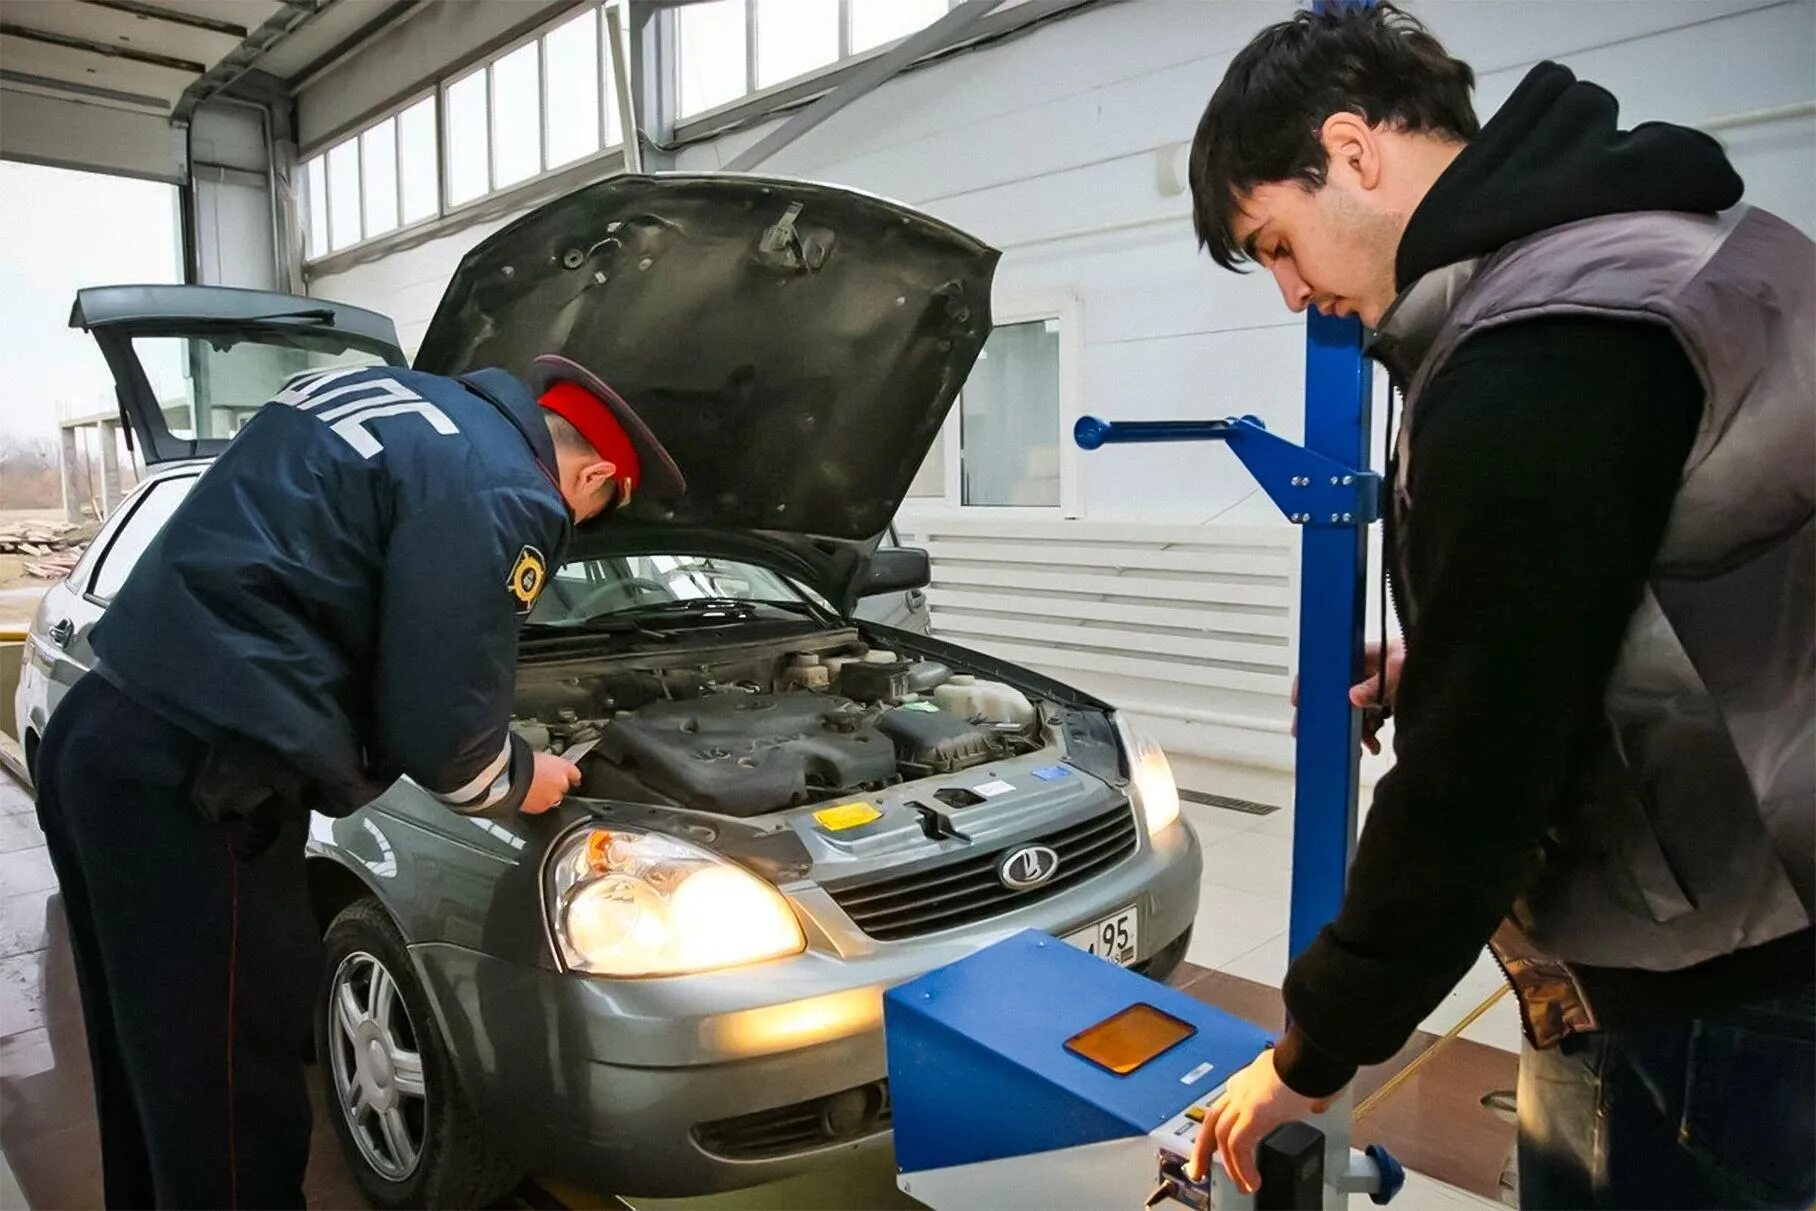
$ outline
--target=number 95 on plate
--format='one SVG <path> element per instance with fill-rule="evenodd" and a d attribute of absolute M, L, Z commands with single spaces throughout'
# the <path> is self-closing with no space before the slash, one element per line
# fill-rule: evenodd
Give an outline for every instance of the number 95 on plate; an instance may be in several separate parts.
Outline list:
<path fill-rule="evenodd" d="M 1068 934 L 1063 939 L 1066 943 L 1121 966 L 1128 966 L 1136 961 L 1138 945 L 1138 912 L 1136 906 L 1129 906 Z"/>

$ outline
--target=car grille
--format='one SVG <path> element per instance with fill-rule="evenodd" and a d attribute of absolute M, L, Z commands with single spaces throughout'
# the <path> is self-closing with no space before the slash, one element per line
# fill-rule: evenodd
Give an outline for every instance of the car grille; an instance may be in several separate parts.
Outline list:
<path fill-rule="evenodd" d="M 703 1150 L 730 1160 L 761 1160 L 784 1156 L 851 1141 L 889 1129 L 893 1120 L 886 1079 L 803 1102 L 694 1126 L 692 1135 Z"/>
<path fill-rule="evenodd" d="M 1021 839 L 985 853 L 966 856 L 957 861 L 908 874 L 860 883 L 827 886 L 828 893 L 862 930 L 878 940 L 900 940 L 984 920 L 1047 897 L 1103 872 L 1135 851 L 1138 837 L 1133 813 L 1127 802 L 1112 810 L 1039 837 Z M 1009 889 L 997 878 L 997 863 L 1004 853 L 1031 844 L 1047 845 L 1060 856 L 1056 874 L 1046 883 L 1021 891 Z"/>

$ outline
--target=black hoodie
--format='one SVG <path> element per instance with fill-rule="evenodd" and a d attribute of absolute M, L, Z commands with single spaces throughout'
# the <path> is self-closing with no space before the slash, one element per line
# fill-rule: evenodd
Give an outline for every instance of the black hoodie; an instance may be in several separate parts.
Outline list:
<path fill-rule="evenodd" d="M 1292 966 L 1283 991 L 1293 1022 L 1275 1057 L 1283 1081 L 1303 1095 L 1321 1096 L 1346 1084 L 1357 1066 L 1389 1059 L 1469 968 L 1532 874 L 1548 829 L 1572 812 L 1571 772 L 1591 745 L 1603 694 L 1660 542 L 1703 405 L 1700 381 L 1671 332 L 1659 325 L 1591 316 L 1515 322 L 1468 338 L 1423 392 L 1410 435 L 1417 514 L 1401 537 L 1408 580 L 1418 594 L 1396 701 L 1396 767 L 1378 784 L 1340 915 Z M 1558 225 L 1598 215 L 1652 210 L 1712 213 L 1737 203 L 1743 185 L 1712 137 L 1657 122 L 1620 132 L 1612 95 L 1549 62 L 1536 68 L 1434 185 L 1408 222 L 1395 263 L 1400 290 L 1428 273 Z M 1592 968 L 1579 973 L 1606 1025 L 1696 1017 L 1810 980 L 1812 947 L 1809 933 L 1669 974 Z"/>

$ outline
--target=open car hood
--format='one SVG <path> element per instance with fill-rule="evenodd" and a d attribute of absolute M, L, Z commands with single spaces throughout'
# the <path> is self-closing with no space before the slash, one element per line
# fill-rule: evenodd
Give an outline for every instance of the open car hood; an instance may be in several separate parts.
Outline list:
<path fill-rule="evenodd" d="M 634 407 L 675 458 L 690 486 L 680 502 L 636 501 L 576 544 L 576 556 L 608 550 L 682 551 L 750 558 L 788 571 L 845 609 L 864 558 L 890 522 L 990 332 L 990 287 L 998 253 L 970 236 L 914 210 L 871 196 L 819 184 L 741 175 L 615 176 L 543 205 L 469 251 L 453 276 L 420 347 L 416 368 L 451 375 L 496 365 L 523 376 L 538 353 L 561 353 L 595 370 Z"/>
<path fill-rule="evenodd" d="M 79 290 L 68 323 L 93 335 L 110 367 L 121 414 L 146 464 L 219 455 L 239 422 L 269 400 L 292 373 L 337 362 L 406 364 L 392 321 L 376 312 L 328 300 L 221 286 L 154 284 L 89 287 Z"/>

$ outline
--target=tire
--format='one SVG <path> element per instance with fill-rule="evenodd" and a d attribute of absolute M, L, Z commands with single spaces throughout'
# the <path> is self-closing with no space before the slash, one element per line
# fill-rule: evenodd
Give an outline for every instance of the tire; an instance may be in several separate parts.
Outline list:
<path fill-rule="evenodd" d="M 325 933 L 325 979 L 317 994 L 314 1016 L 316 1049 L 324 1079 L 326 1108 L 349 1171 L 374 1208 L 468 1208 L 492 1205 L 519 1182 L 521 1175 L 490 1143 L 457 1078 L 446 1047 L 396 925 L 375 899 L 364 897 L 340 912 Z"/>

